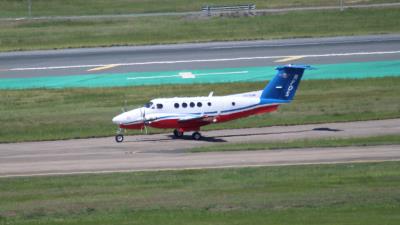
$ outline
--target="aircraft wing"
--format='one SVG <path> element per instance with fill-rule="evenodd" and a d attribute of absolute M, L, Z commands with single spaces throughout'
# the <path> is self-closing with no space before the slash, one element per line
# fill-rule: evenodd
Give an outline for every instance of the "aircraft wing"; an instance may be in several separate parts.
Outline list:
<path fill-rule="evenodd" d="M 185 116 L 181 116 L 178 121 L 180 123 L 197 122 L 207 122 L 212 123 L 215 117 L 216 116 L 200 115 L 183 115 Z"/>

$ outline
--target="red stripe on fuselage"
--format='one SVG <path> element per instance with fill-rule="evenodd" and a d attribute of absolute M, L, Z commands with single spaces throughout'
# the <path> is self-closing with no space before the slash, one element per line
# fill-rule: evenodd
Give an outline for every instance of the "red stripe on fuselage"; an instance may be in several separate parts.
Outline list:
<path fill-rule="evenodd" d="M 199 130 L 199 127 L 210 124 L 213 121 L 203 121 L 202 117 L 198 119 L 196 119 L 189 121 L 183 122 L 178 119 L 166 119 L 164 120 L 154 121 L 148 125 L 152 126 L 151 127 L 159 128 L 163 129 L 168 128 L 173 128 L 171 129 L 177 128 L 181 128 L 185 131 L 195 131 Z"/>
<path fill-rule="evenodd" d="M 185 131 L 199 130 L 199 127 L 212 123 L 212 121 L 204 121 L 203 119 L 193 120 L 185 122 L 179 122 L 179 119 L 165 119 L 153 121 L 148 125 L 155 128 L 166 129 L 170 129 L 181 128 Z M 234 112 L 230 114 L 220 115 L 215 117 L 217 123 L 221 122 L 225 122 L 253 115 L 261 114 L 276 111 L 279 105 L 268 105 L 238 112 Z M 143 122 L 138 124 L 126 125 L 120 125 L 121 128 L 128 129 L 143 129 Z"/>
<path fill-rule="evenodd" d="M 275 111 L 278 107 L 278 105 L 267 105 L 269 106 L 265 106 L 252 109 L 235 113 L 222 115 L 218 116 L 217 121 L 218 122 L 226 122 L 228 121 L 237 119 L 250 116 L 253 115 L 261 114 Z"/>

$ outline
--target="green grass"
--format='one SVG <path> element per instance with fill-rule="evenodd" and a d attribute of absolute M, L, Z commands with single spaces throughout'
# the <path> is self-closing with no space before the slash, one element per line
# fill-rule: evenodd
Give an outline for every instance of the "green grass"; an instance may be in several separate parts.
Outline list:
<path fill-rule="evenodd" d="M 206 95 L 211 91 L 216 91 L 214 95 L 224 95 L 263 89 L 265 82 L 255 83 L 242 83 L 151 86 L 115 88 L 69 89 L 0 90 L 0 142 L 9 142 L 39 140 L 47 140 L 109 136 L 114 135 L 117 127 L 111 123 L 112 117 L 121 112 L 124 100 L 127 99 L 129 108 L 140 106 L 151 99 L 159 97 L 190 96 L 197 96 Z M 400 117 L 400 77 L 387 77 L 355 80 L 310 80 L 302 81 L 294 101 L 290 104 L 281 106 L 277 112 L 204 127 L 205 130 L 234 128 L 257 127 L 276 125 L 287 125 L 329 122 L 366 120 L 396 118 Z"/>
<path fill-rule="evenodd" d="M 367 137 L 339 138 L 332 138 L 310 139 L 304 139 L 285 141 L 256 142 L 239 143 L 229 144 L 216 144 L 209 146 L 200 147 L 188 149 L 189 152 L 203 152 L 226 151 L 236 151 L 277 149 L 300 148 L 327 147 L 336 147 L 359 146 L 368 146 L 387 145 L 400 144 L 400 134 L 396 135 L 388 135 Z"/>
<path fill-rule="evenodd" d="M 400 218 L 400 162 L 387 162 L 381 163 L 296 166 L 226 169 L 125 173 L 116 174 L 17 178 L 0 178 L 0 224 L 155 224 L 308 224 L 319 224 L 374 225 L 378 224 L 397 225 Z"/>
<path fill-rule="evenodd" d="M 32 0 L 32 16 L 59 16 L 82 15 L 120 14 L 157 12 L 173 12 L 200 11 L 202 6 L 206 5 L 243 4 L 247 1 L 239 0 L 162 0 L 115 0 L 111 1 L 107 0 L 67 0 Z M 339 1 L 323 0 L 253 0 L 249 2 L 256 4 L 258 9 L 268 8 L 285 7 L 314 6 L 322 6 L 339 5 Z M 28 0 L 2 0 L 0 3 L 0 17 L 24 17 L 28 16 Z M 361 4 L 380 3 L 397 2 L 394 0 L 360 0 L 358 1 L 344 0 L 345 5 Z"/>
<path fill-rule="evenodd" d="M 173 43 L 220 41 L 270 39 L 353 35 L 395 33 L 400 32 L 400 14 L 398 8 L 388 8 L 386 9 L 351 9 L 343 12 L 335 11 L 294 12 L 282 14 L 248 17 L 220 17 L 206 18 L 187 16 L 146 17 L 123 19 L 102 19 L 49 21 L 45 20 L 0 21 L 0 51 L 88 47 L 101 46 L 158 44 Z"/>

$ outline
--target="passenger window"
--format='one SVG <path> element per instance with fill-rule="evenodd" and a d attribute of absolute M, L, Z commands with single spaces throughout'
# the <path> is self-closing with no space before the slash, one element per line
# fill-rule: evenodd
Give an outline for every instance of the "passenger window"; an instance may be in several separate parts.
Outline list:
<path fill-rule="evenodd" d="M 162 109 L 164 107 L 162 106 L 164 105 L 160 104 L 155 105 L 157 106 L 157 109 Z"/>
<path fill-rule="evenodd" d="M 185 108 L 187 107 L 187 103 L 182 103 L 182 107 Z"/>
<path fill-rule="evenodd" d="M 235 102 L 232 102 L 232 106 L 235 106 Z"/>
<path fill-rule="evenodd" d="M 211 106 L 211 102 L 208 102 L 207 105 L 210 106 Z"/>
<path fill-rule="evenodd" d="M 202 107 L 202 103 L 200 102 L 198 102 L 197 105 L 197 107 Z"/>
<path fill-rule="evenodd" d="M 179 108 L 179 103 L 175 103 L 174 106 L 175 108 Z"/>
<path fill-rule="evenodd" d="M 190 107 L 194 107 L 195 105 L 195 103 L 191 102 L 190 105 Z"/>

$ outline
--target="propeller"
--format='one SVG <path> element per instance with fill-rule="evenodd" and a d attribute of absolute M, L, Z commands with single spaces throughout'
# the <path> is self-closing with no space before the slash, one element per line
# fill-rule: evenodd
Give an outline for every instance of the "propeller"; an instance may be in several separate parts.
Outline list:
<path fill-rule="evenodd" d="M 125 113 L 127 110 L 127 99 L 125 99 L 124 102 L 124 106 L 122 107 L 121 108 L 122 113 Z M 118 134 L 120 134 L 126 132 L 126 129 L 118 128 L 117 133 Z"/>
<path fill-rule="evenodd" d="M 146 116 L 145 111 L 142 107 L 140 110 L 140 111 L 143 123 L 143 126 L 145 130 L 145 134 L 148 134 L 147 125 L 146 127 L 147 122 L 145 116 Z"/>

